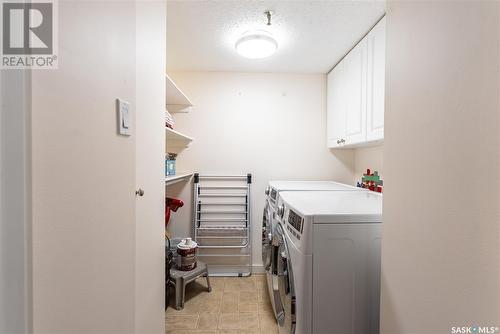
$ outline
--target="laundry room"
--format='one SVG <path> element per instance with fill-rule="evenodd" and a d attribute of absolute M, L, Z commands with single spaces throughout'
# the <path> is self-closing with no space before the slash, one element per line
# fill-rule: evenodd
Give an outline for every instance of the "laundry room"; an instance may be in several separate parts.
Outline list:
<path fill-rule="evenodd" d="M 1 0 L 0 109 L 0 334 L 64 333 L 87 334 L 137 333 L 142 334 L 399 334 L 500 333 L 500 1 L 368 1 L 126 0 L 100 1 L 42 0 Z M 25 59 L 49 59 L 38 64 Z"/>
<path fill-rule="evenodd" d="M 392 133 L 399 133 L 397 99 L 392 100 L 386 89 L 394 86 L 399 73 L 394 66 L 392 86 L 386 83 L 390 59 L 396 58 L 407 39 L 393 31 L 393 58 L 388 57 L 387 7 L 397 5 L 381 1 L 339 2 L 196 2 L 168 1 L 167 6 L 167 96 L 166 194 L 169 218 L 166 222 L 167 249 L 172 257 L 167 274 L 166 328 L 174 332 L 184 329 L 222 333 L 379 333 L 381 314 L 381 270 L 383 241 L 382 232 L 382 210 L 385 185 L 384 160 L 396 161 L 404 146 L 386 145 L 385 123 L 393 124 Z M 407 181 L 409 190 L 418 186 L 420 178 L 418 164 L 410 167 L 398 159 L 390 173 L 399 175 L 406 168 L 415 172 Z M 193 271 L 182 271 L 183 264 L 197 266 Z M 388 100 L 393 106 L 392 119 L 386 111 Z M 385 313 L 386 325 L 391 323 L 393 314 Z M 399 27 L 402 23 L 395 20 L 392 27 Z"/>
<path fill-rule="evenodd" d="M 167 205 L 170 211 L 166 231 L 173 254 L 179 257 L 175 246 L 189 237 L 196 246 L 196 261 L 206 268 L 214 289 L 209 293 L 202 269 L 195 283 L 183 285 L 185 297 L 176 295 L 178 282 L 169 286 L 169 306 L 166 313 L 167 326 L 203 330 L 253 330 L 269 333 L 277 332 L 280 323 L 291 328 L 290 311 L 283 308 L 278 289 L 268 288 L 280 276 L 270 273 L 270 267 L 278 267 L 271 254 L 277 251 L 270 240 L 274 238 L 281 191 L 311 191 L 303 201 L 339 191 L 338 195 L 359 191 L 363 202 L 368 191 L 374 193 L 361 208 L 371 207 L 374 221 L 380 222 L 383 186 L 383 146 L 385 47 L 385 2 L 336 3 L 332 2 L 307 3 L 303 2 L 173 2 L 167 2 L 167 166 Z M 305 319 L 298 315 L 302 333 L 312 324 L 312 314 Z M 366 255 L 380 263 L 380 244 Z M 294 269 L 295 281 L 300 282 L 298 271 L 312 272 L 312 262 L 307 268 Z M 313 294 L 312 286 L 297 288 L 302 299 L 302 290 Z M 285 228 L 286 233 L 309 233 L 296 226 L 294 231 Z M 245 196 L 246 205 L 236 205 L 240 199 L 239 195 Z M 345 95 L 338 93 L 337 88 L 350 89 Z M 186 323 L 188 318 L 178 316 L 191 315 L 191 328 Z M 302 311 L 306 306 L 302 302 L 296 307 Z M 378 299 L 368 301 L 378 305 Z M 377 227 L 372 233 L 380 233 Z"/>

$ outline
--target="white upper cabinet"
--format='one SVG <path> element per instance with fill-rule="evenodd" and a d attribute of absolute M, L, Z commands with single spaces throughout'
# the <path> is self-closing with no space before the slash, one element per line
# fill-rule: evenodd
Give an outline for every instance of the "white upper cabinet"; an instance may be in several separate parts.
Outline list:
<path fill-rule="evenodd" d="M 342 85 L 343 77 L 344 64 L 342 62 L 331 71 L 327 77 L 327 121 L 328 147 L 335 147 L 340 145 L 340 140 L 346 136 L 346 114 L 344 111 L 344 99 L 342 99 L 344 86 Z"/>
<path fill-rule="evenodd" d="M 327 76 L 327 129 L 328 147 L 350 147 L 361 146 L 369 142 L 383 140 L 384 117 L 385 73 L 385 18 L 383 18 L 365 38 L 355 46 L 333 70 Z"/>
<path fill-rule="evenodd" d="M 367 36 L 368 46 L 368 75 L 367 98 L 367 141 L 383 140 L 384 136 L 384 121 L 385 99 L 385 51 L 386 47 L 385 24 L 385 16 Z"/>
<path fill-rule="evenodd" d="M 354 145 L 365 141 L 366 137 L 366 97 L 367 45 L 366 40 L 362 40 L 344 59 L 345 64 L 344 73 L 344 79 L 345 91 L 341 98 L 345 99 L 345 114 L 346 112 L 345 135 L 343 145 Z"/>

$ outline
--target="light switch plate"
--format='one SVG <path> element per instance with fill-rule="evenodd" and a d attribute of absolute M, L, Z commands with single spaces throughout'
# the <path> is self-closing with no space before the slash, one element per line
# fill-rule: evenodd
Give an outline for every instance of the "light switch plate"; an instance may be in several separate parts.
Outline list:
<path fill-rule="evenodd" d="M 132 117 L 130 107 L 130 103 L 119 98 L 118 97 L 116 101 L 118 120 L 118 131 L 120 135 L 129 136 L 131 135 L 131 123 Z"/>

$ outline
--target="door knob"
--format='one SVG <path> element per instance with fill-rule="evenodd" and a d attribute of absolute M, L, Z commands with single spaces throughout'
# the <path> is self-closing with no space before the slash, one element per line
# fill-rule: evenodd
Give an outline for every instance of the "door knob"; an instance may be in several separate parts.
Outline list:
<path fill-rule="evenodd" d="M 144 190 L 140 188 L 134 193 L 137 195 L 141 197 L 144 195 Z"/>

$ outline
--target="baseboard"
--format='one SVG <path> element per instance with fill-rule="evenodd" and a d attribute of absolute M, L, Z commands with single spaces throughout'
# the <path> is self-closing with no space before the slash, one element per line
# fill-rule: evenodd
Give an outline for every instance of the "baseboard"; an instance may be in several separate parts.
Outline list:
<path fill-rule="evenodd" d="M 252 265 L 252 273 L 255 274 L 261 274 L 265 273 L 265 271 L 263 265 Z"/>

